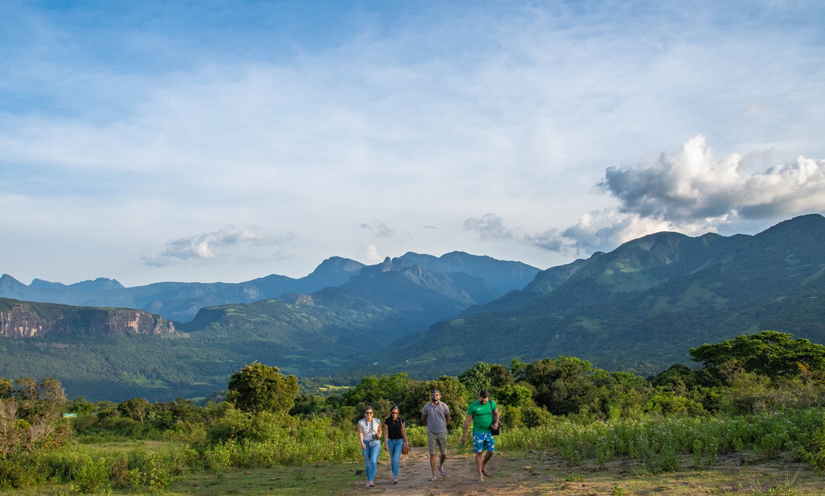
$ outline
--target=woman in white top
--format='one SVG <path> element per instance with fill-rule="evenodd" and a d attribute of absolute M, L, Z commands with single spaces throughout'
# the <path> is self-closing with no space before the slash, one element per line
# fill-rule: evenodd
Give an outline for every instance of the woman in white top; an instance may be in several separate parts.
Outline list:
<path fill-rule="evenodd" d="M 380 420 L 374 418 L 374 409 L 369 405 L 365 410 L 365 418 L 358 421 L 358 428 L 359 438 L 363 455 L 365 462 L 365 469 L 368 481 L 365 487 L 375 487 L 373 482 L 377 467 L 377 463 L 381 448 L 381 425 Z"/>

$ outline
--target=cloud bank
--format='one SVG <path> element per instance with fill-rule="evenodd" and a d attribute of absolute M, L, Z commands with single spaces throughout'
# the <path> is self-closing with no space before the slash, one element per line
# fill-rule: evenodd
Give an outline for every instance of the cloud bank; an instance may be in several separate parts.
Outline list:
<path fill-rule="evenodd" d="M 573 224 L 560 232 L 553 230 L 535 234 L 525 233 L 519 228 L 507 228 L 502 218 L 490 213 L 478 218 L 466 219 L 463 229 L 477 232 L 483 241 L 514 239 L 544 250 L 581 255 L 597 250 L 609 250 L 624 242 L 658 231 L 676 231 L 691 235 L 717 231 L 724 226 L 734 227 L 739 223 L 756 220 L 774 221 L 794 215 L 825 211 L 825 161 L 801 157 L 756 171 L 757 166 L 770 159 L 771 152 L 753 152 L 746 155 L 734 154 L 718 158 L 703 136 L 698 135 L 688 140 L 676 153 L 661 153 L 658 157 L 629 166 L 608 167 L 596 187 L 619 201 L 619 206 L 586 213 Z"/>

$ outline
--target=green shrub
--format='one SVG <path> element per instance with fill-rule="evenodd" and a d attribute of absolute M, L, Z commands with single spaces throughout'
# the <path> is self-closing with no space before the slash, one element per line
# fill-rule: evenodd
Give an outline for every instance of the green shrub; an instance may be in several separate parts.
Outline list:
<path fill-rule="evenodd" d="M 127 478 L 130 486 L 135 490 L 141 490 L 149 492 L 160 492 L 167 488 L 173 479 L 173 470 L 176 468 L 169 458 L 164 456 L 161 452 L 152 452 L 139 449 L 131 452 L 128 456 L 128 467 Z"/>
<path fill-rule="evenodd" d="M 5 460 L 0 459 L 0 488 L 10 488 L 17 489 L 36 485 L 42 481 L 36 465 L 32 463 L 32 457 L 22 454 L 17 454 L 6 458 Z"/>
<path fill-rule="evenodd" d="M 72 475 L 72 480 L 70 487 L 72 491 L 84 493 L 100 493 L 109 494 L 111 491 L 111 463 L 104 457 L 97 457 L 85 456 L 74 469 Z"/>

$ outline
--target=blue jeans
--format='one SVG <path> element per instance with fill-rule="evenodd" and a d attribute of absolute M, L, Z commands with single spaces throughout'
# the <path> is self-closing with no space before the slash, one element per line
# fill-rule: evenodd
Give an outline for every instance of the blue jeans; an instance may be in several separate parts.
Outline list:
<path fill-rule="evenodd" d="M 392 440 L 394 439 L 387 439 L 388 449 L 390 457 L 392 470 L 394 479 L 398 477 L 399 465 L 400 458 L 402 451 L 404 440 L 402 439 Z"/>
<path fill-rule="evenodd" d="M 368 481 L 373 482 L 377 468 L 377 463 L 381 448 L 380 440 L 364 441 L 366 448 L 361 450 L 365 461 L 365 468 Z"/>

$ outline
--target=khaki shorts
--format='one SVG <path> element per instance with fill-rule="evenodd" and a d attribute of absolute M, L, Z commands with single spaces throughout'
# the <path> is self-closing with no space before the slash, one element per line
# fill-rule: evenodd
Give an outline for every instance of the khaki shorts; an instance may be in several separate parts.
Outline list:
<path fill-rule="evenodd" d="M 432 455 L 436 454 L 436 446 L 440 451 L 441 455 L 446 455 L 445 451 L 447 443 L 447 432 L 435 433 L 428 431 L 427 434 L 427 438 L 429 453 Z"/>

